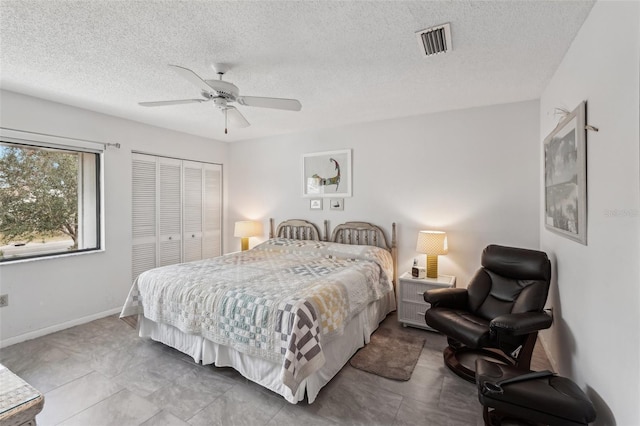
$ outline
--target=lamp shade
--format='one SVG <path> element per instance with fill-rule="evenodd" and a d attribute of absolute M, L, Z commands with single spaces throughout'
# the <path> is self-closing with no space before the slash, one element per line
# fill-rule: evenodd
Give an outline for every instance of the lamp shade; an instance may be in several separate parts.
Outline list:
<path fill-rule="evenodd" d="M 442 255 L 448 253 L 448 245 L 446 232 L 440 231 L 426 231 L 424 230 L 419 232 L 416 247 L 416 251 L 430 255 Z"/>
<path fill-rule="evenodd" d="M 234 229 L 234 237 L 247 238 L 262 235 L 262 228 L 261 223 L 254 221 L 236 221 Z"/>

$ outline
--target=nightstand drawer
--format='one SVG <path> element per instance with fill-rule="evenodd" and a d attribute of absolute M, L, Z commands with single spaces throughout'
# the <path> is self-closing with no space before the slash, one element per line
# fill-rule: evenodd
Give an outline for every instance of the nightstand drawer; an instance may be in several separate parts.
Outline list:
<path fill-rule="evenodd" d="M 403 301 L 414 302 L 420 302 L 424 303 L 424 292 L 432 288 L 442 288 L 436 285 L 430 285 L 427 283 L 422 283 L 403 281 L 401 292 L 401 296 Z"/>
<path fill-rule="evenodd" d="M 407 321 L 417 323 L 426 326 L 425 319 L 425 313 L 427 309 L 429 309 L 430 305 L 424 302 L 420 303 L 405 302 L 402 306 L 402 318 Z"/>

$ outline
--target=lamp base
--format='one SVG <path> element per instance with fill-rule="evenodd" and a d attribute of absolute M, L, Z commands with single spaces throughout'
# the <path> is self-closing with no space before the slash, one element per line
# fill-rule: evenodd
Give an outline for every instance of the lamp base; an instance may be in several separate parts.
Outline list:
<path fill-rule="evenodd" d="M 426 264 L 426 274 L 427 278 L 437 278 L 438 276 L 438 255 L 427 255 Z"/>
<path fill-rule="evenodd" d="M 249 248 L 249 238 L 245 237 L 241 238 L 241 250 L 244 251 L 248 250 Z"/>

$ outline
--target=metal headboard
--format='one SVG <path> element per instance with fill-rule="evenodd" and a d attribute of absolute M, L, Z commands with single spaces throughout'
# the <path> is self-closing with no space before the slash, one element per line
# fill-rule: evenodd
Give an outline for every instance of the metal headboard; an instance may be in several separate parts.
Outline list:
<path fill-rule="evenodd" d="M 321 235 L 316 225 L 305 220 L 295 219 L 291 219 L 280 223 L 274 232 L 274 219 L 270 218 L 270 232 L 269 237 L 272 238 L 278 237 L 279 238 L 287 238 L 301 240 L 314 240 L 318 241 L 321 240 Z"/>
<path fill-rule="evenodd" d="M 337 226 L 332 233 L 330 241 L 344 244 L 355 245 L 370 245 L 384 248 L 391 251 L 392 245 L 388 244 L 384 231 L 379 227 L 368 222 L 347 222 Z"/>

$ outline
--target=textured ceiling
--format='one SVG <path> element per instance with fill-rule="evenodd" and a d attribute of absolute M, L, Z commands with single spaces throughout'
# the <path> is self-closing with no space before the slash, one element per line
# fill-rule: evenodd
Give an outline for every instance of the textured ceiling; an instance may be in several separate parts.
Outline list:
<path fill-rule="evenodd" d="M 232 141 L 382 119 L 538 98 L 592 7 L 594 1 L 380 1 L 374 2 L 284 1 L 238 2 L 199 1 L 0 1 L 0 84 L 2 88 L 180 131 L 226 141 Z M 232 68 L 223 78 L 239 86 L 241 95 L 294 98 L 303 104 L 301 113 L 236 105 L 252 126 L 223 133 L 223 116 L 209 103 L 147 108 L 136 105 L 140 101 L 199 98 L 199 91 L 166 66 L 174 63 L 191 69 L 206 79 L 217 78 L 210 65 L 215 62 L 228 63 Z M 420 54 L 414 31 L 450 21 L 454 51 L 426 58 Z"/>

